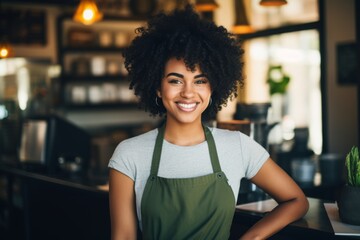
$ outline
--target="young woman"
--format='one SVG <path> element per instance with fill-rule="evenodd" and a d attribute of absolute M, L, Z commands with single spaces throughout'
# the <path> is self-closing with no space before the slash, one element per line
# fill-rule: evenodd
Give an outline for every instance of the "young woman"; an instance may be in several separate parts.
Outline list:
<path fill-rule="evenodd" d="M 137 222 L 142 232 L 143 239 L 228 239 L 240 185 L 241 178 L 246 177 L 261 188 L 280 204 L 244 234 L 240 239 L 265 239 L 304 215 L 308 208 L 308 202 L 302 191 L 286 173 L 271 160 L 265 149 L 241 132 L 205 127 L 202 120 L 214 116 L 229 98 L 236 97 L 237 87 L 244 82 L 241 76 L 242 64 L 241 59 L 242 51 L 234 37 L 223 28 L 199 18 L 189 5 L 183 10 L 178 10 L 168 15 L 161 14 L 149 20 L 147 27 L 139 28 L 138 35 L 124 54 L 126 67 L 129 73 L 130 84 L 144 109 L 154 115 L 165 115 L 165 123 L 159 128 L 121 142 L 116 149 L 110 161 L 110 204 L 112 239 L 137 239 Z"/>

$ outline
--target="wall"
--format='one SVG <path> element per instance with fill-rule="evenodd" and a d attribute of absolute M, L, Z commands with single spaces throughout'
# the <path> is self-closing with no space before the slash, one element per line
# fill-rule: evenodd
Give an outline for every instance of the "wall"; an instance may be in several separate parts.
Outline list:
<path fill-rule="evenodd" d="M 338 85 L 337 80 L 336 55 L 336 45 L 339 43 L 355 41 L 355 11 L 354 2 L 357 0 L 346 0 L 342 1 L 334 0 L 324 0 L 325 30 L 326 48 L 325 53 L 326 85 L 324 93 L 326 101 L 326 110 L 324 108 L 326 129 L 328 138 L 324 140 L 328 147 L 328 151 L 343 154 L 347 153 L 353 145 L 359 145 L 358 133 L 359 131 L 359 122 L 357 110 L 357 89 L 356 85 Z M 230 30 L 234 19 L 233 0 L 221 1 L 220 8 L 215 12 L 214 19 L 217 24 L 223 25 Z M 231 103 L 228 108 L 223 111 L 219 114 L 221 118 L 226 119 L 230 116 L 233 110 L 233 106 Z"/>
<path fill-rule="evenodd" d="M 214 11 L 214 22 L 218 25 L 220 25 L 224 27 L 230 32 L 231 32 L 235 19 L 235 13 L 234 4 L 235 6 L 234 0 L 224 0 L 220 1 L 216 1 L 219 3 L 219 8 Z M 217 115 L 217 120 L 220 121 L 224 121 L 229 120 L 234 118 L 234 115 L 236 111 L 237 100 L 236 98 L 231 101 L 228 101 L 227 106 L 222 108 L 222 109 Z"/>
<path fill-rule="evenodd" d="M 45 46 L 29 45 L 13 45 L 15 57 L 20 57 L 36 59 L 46 59 L 51 61 L 52 63 L 57 64 L 57 33 L 56 24 L 58 16 L 67 11 L 72 11 L 72 9 L 64 8 L 57 6 L 47 5 L 45 6 L 34 4 L 5 3 L 4 7 L 9 8 L 26 10 L 29 9 L 44 10 L 46 13 L 46 20 L 47 42 Z M 117 125 L 138 124 L 145 122 L 153 122 L 159 120 L 156 118 L 150 117 L 149 114 L 137 109 L 116 109 L 109 111 L 96 110 L 80 111 L 69 111 L 61 112 L 60 114 L 65 116 L 70 121 L 80 126 L 88 128 L 94 128 Z"/>
<path fill-rule="evenodd" d="M 325 28 L 326 48 L 326 88 L 324 93 L 327 101 L 326 105 L 325 116 L 327 124 L 326 127 L 328 134 L 327 143 L 329 152 L 347 153 L 352 145 L 359 145 L 359 140 L 357 136 L 359 125 L 359 121 L 357 111 L 357 99 L 356 86 L 342 86 L 337 83 L 336 54 L 335 52 L 336 44 L 355 40 L 355 16 L 354 4 L 355 0 L 346 0 L 342 1 L 334 0 L 324 0 L 325 10 L 325 18 L 326 24 Z M 48 39 L 48 44 L 44 47 L 15 46 L 14 50 L 18 56 L 29 57 L 49 58 L 56 63 L 56 29 L 55 25 L 57 16 L 60 10 L 56 8 L 46 7 L 47 11 Z M 233 0 L 225 0 L 221 2 L 221 8 L 214 14 L 214 18 L 217 23 L 226 27 L 230 28 L 235 15 L 232 10 Z M 86 124 L 92 125 L 95 121 L 99 124 L 103 123 L 101 119 L 87 117 L 85 118 L 75 115 L 70 114 L 69 118 L 81 124 L 85 123 L 85 119 L 92 119 L 91 123 L 86 121 Z M 223 111 L 222 119 L 228 119 L 234 111 L 234 105 L 230 104 L 229 108 Z M 118 118 L 112 118 L 113 123 L 118 122 Z M 125 120 L 129 114 L 124 114 Z M 102 114 L 100 118 L 104 119 Z M 146 119 L 146 115 L 142 116 Z"/>
<path fill-rule="evenodd" d="M 356 85 L 346 86 L 348 85 L 338 85 L 337 80 L 336 53 L 336 45 L 339 43 L 355 41 L 355 9 L 354 4 L 355 0 L 346 0 L 342 1 L 334 0 L 324 0 L 325 10 L 325 19 L 326 23 L 325 28 L 326 50 L 326 91 L 325 91 L 327 103 L 326 116 L 328 137 L 327 141 L 329 152 L 335 152 L 344 154 L 348 152 L 353 145 L 359 145 L 358 133 L 359 121 L 357 111 L 357 90 Z"/>
<path fill-rule="evenodd" d="M 16 57 L 34 58 L 41 59 L 49 59 L 53 63 L 57 63 L 56 46 L 57 42 L 56 35 L 56 22 L 57 16 L 61 13 L 61 9 L 57 7 L 36 5 L 32 4 L 33 5 L 19 4 L 4 4 L 4 6 L 10 8 L 27 10 L 28 9 L 44 10 L 46 13 L 47 44 L 45 46 L 29 45 L 14 45 L 13 48 Z"/>

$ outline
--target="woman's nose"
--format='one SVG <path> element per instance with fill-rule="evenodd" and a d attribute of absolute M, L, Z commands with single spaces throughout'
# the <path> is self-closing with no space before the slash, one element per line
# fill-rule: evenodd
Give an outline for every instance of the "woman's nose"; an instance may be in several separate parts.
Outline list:
<path fill-rule="evenodd" d="M 191 84 L 186 83 L 185 85 L 184 83 L 184 85 L 181 92 L 181 96 L 184 97 L 192 97 L 194 94 L 194 86 Z"/>

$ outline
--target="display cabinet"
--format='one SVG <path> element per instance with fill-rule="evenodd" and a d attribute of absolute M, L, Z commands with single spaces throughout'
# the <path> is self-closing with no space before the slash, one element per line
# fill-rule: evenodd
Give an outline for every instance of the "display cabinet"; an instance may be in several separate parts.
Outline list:
<path fill-rule="evenodd" d="M 145 19 L 124 17 L 107 17 L 99 22 L 89 26 L 74 22 L 69 14 L 58 17 L 57 27 L 58 35 L 58 63 L 62 66 L 60 81 L 61 105 L 67 108 L 93 108 L 116 107 L 135 106 L 137 100 L 133 93 L 128 87 L 127 72 L 124 66 L 124 59 L 122 55 L 124 48 L 128 46 L 130 42 L 135 35 L 135 29 L 141 26 L 145 23 Z"/>

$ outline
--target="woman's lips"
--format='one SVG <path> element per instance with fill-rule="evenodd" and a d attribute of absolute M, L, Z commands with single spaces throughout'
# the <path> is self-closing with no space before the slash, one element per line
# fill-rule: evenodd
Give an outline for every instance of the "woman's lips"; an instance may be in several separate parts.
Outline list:
<path fill-rule="evenodd" d="M 180 103 L 178 102 L 176 103 L 179 108 L 183 111 L 190 112 L 196 109 L 197 103 Z"/>

